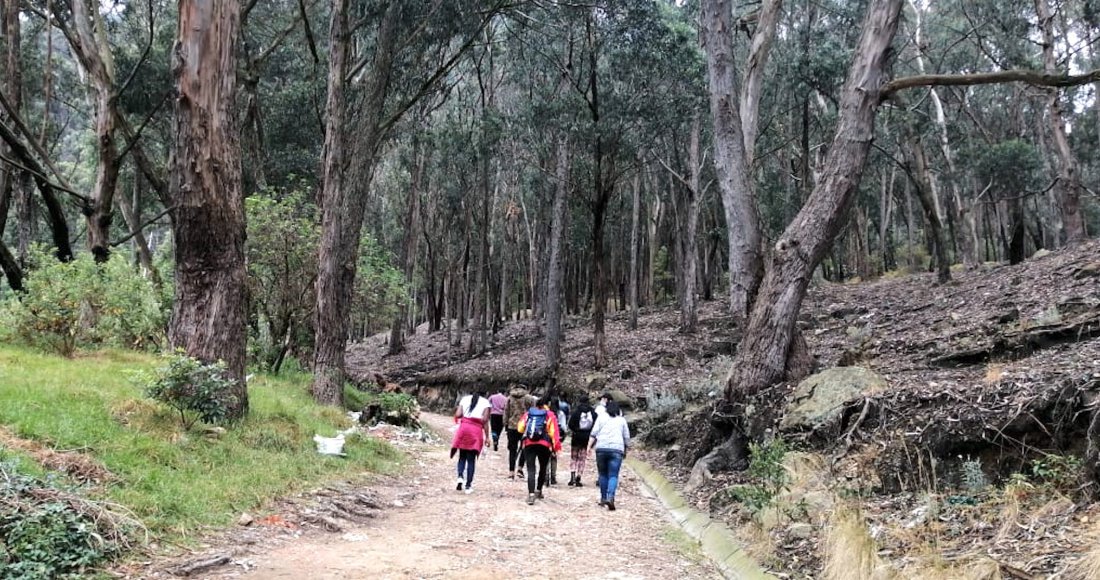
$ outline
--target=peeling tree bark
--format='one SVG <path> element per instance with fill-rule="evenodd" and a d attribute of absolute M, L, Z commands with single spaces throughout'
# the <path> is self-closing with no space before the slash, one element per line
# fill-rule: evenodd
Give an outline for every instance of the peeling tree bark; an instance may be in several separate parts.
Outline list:
<path fill-rule="evenodd" d="M 248 412 L 248 399 L 244 375 L 246 358 L 246 322 L 245 215 L 241 179 L 239 135 L 235 120 L 236 52 L 239 7 L 237 0 L 179 0 L 178 36 L 173 51 L 173 67 L 177 88 L 170 160 L 170 196 L 174 205 L 173 236 L 175 247 L 175 299 L 169 333 L 170 344 L 203 361 L 223 360 L 235 385 L 229 417 L 238 419 Z"/>
<path fill-rule="evenodd" d="M 550 253 L 545 304 L 546 347 L 545 362 L 548 376 L 555 377 L 560 366 L 562 335 L 562 284 L 564 272 L 564 242 L 566 234 L 566 214 L 570 172 L 569 159 L 569 146 L 567 138 L 563 135 L 558 137 L 555 173 L 555 190 L 552 207 L 550 243 Z"/>

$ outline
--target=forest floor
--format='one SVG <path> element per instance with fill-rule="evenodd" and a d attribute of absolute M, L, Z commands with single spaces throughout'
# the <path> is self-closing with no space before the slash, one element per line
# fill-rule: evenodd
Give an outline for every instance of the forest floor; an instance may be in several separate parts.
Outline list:
<path fill-rule="evenodd" d="M 783 433 L 796 448 L 821 455 L 833 483 L 830 492 L 855 499 L 884 558 L 904 570 L 931 559 L 945 569 L 979 558 L 996 562 L 1003 577 L 1059 577 L 1100 535 L 1095 484 L 1079 476 L 1088 426 L 1100 396 L 1100 240 L 1069 249 L 1040 253 L 1019 265 L 989 263 L 954 270 L 952 282 L 938 285 L 933 274 L 892 275 L 873 281 L 840 284 L 814 281 L 798 323 L 820 367 L 859 365 L 879 373 L 890 386 L 848 406 L 839 431 Z M 655 395 L 680 392 L 686 402 L 683 420 L 721 394 L 730 360 L 739 339 L 721 300 L 700 303 L 700 330 L 692 336 L 679 333 L 675 307 L 643 309 L 638 331 L 628 331 L 626 312 L 609 313 L 607 328 L 608 364 L 599 370 L 592 369 L 592 332 L 587 318 L 568 317 L 560 385 L 578 391 L 616 388 L 635 398 L 640 409 Z M 486 353 L 468 357 L 465 334 L 459 344 L 449 343 L 446 332 L 414 334 L 402 354 L 388 356 L 383 335 L 349 349 L 349 367 L 366 383 L 375 372 L 416 391 L 428 406 L 453 404 L 454 389 L 538 378 L 544 344 L 537 323 L 521 321 L 502 325 Z M 818 576 L 827 521 L 816 521 L 809 537 L 792 537 L 784 525 L 764 532 L 774 570 L 800 579 Z M 688 424 L 646 454 L 675 482 L 684 483 L 693 457 L 687 450 L 699 444 L 699 426 Z M 687 495 L 696 506 L 732 524 L 746 523 L 745 511 L 724 491 L 745 481 L 742 474 L 722 474 Z M 755 403 L 780 417 L 795 385 L 783 383 L 759 395 Z M 634 413 L 641 425 L 651 424 L 644 413 Z"/>
<path fill-rule="evenodd" d="M 710 578 L 721 577 L 688 537 L 676 528 L 655 498 L 647 494 L 635 474 L 624 465 L 615 513 L 598 507 L 593 461 L 589 465 L 584 488 L 564 486 L 568 471 L 559 465 L 560 484 L 546 489 L 544 499 L 529 507 L 526 503 L 526 483 L 507 477 L 507 452 L 487 450 L 478 461 L 473 494 L 455 491 L 455 461 L 447 456 L 454 422 L 448 417 L 425 413 L 421 419 L 436 436 L 421 440 L 401 436 L 400 430 L 387 426 L 370 433 L 396 441 L 410 457 L 409 466 L 399 477 L 381 479 L 363 487 L 318 490 L 299 501 L 286 501 L 248 527 L 233 528 L 187 556 L 129 571 L 127 577 L 172 577 L 190 563 L 219 561 L 220 565 L 188 575 L 193 578 L 318 579 L 366 578 L 391 579 L 490 579 L 553 575 L 568 570 L 573 577 L 596 580 Z M 357 496 L 375 508 L 357 523 L 309 518 L 301 506 L 315 503 L 344 505 Z"/>

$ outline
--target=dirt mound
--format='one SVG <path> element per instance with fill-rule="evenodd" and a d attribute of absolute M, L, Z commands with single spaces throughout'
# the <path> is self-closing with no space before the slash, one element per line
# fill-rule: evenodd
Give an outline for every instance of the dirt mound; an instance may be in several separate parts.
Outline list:
<path fill-rule="evenodd" d="M 62 473 L 81 483 L 103 484 L 114 480 L 114 476 L 106 468 L 90 457 L 76 451 L 60 451 L 53 449 L 38 441 L 20 438 L 5 427 L 0 426 L 0 445 L 11 449 L 20 451 L 29 455 L 38 463 L 49 470 Z"/>

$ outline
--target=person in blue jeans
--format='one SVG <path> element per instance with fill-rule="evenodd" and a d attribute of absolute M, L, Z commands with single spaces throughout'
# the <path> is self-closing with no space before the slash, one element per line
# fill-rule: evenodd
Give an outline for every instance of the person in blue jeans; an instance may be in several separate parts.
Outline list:
<path fill-rule="evenodd" d="M 629 428 L 618 404 L 610 400 L 606 406 L 606 413 L 600 414 L 593 425 L 589 445 L 589 452 L 595 451 L 600 492 L 600 507 L 606 506 L 609 511 L 616 511 L 615 500 L 620 468 L 630 443 L 630 435 Z"/>

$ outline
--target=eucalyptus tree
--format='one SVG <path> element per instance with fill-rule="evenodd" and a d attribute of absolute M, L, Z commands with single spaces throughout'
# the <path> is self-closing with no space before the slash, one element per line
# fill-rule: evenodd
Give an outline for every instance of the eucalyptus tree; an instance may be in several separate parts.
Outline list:
<path fill-rule="evenodd" d="M 316 309 L 313 396 L 319 402 L 338 405 L 342 401 L 345 376 L 345 354 L 351 298 L 356 274 L 360 236 L 377 160 L 394 124 L 418 101 L 438 87 L 438 81 L 448 73 L 503 6 L 502 2 L 459 4 L 440 2 L 366 2 L 352 6 L 349 0 L 334 0 L 330 18 L 330 39 L 327 100 L 325 110 L 325 142 L 322 154 L 321 233 Z"/>

